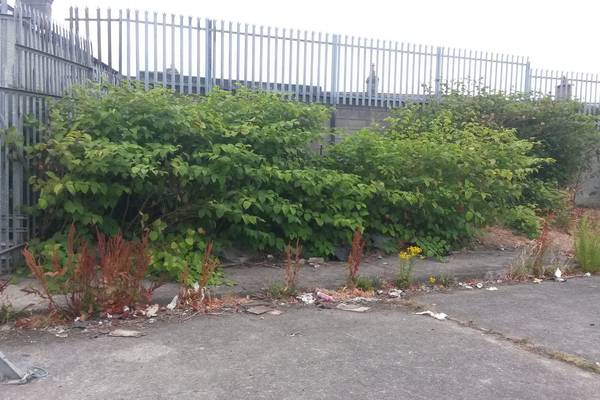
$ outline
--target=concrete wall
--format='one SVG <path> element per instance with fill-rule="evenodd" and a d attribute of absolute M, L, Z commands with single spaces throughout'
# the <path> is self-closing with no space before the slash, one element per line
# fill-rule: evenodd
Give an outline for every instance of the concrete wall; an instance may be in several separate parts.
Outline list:
<path fill-rule="evenodd" d="M 600 159 L 596 156 L 594 156 L 586 169 L 582 174 L 579 186 L 575 196 L 575 204 L 580 207 L 596 208 L 600 208 Z"/>
<path fill-rule="evenodd" d="M 332 126 L 348 133 L 353 133 L 363 128 L 369 127 L 375 124 L 383 124 L 385 118 L 389 117 L 389 112 L 387 109 L 379 107 L 371 107 L 347 105 L 338 105 L 333 116 Z"/>

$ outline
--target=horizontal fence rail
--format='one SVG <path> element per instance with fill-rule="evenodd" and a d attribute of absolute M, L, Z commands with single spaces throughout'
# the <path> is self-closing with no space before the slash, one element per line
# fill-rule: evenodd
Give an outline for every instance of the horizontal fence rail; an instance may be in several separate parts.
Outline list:
<path fill-rule="evenodd" d="M 528 57 L 464 49 L 447 48 L 310 31 L 263 26 L 251 24 L 144 11 L 71 8 L 67 21 L 72 31 L 94 44 L 93 57 L 109 68 L 114 76 L 142 81 L 145 87 L 158 86 L 168 87 L 183 93 L 203 94 L 216 86 L 228 91 L 238 85 L 284 93 L 289 99 L 307 102 L 369 106 L 397 107 L 409 100 L 419 101 L 431 95 L 439 95 L 458 88 L 468 94 L 476 94 L 482 89 L 509 94 L 533 92 L 555 98 L 573 98 L 586 103 L 588 110 L 596 109 L 600 103 L 597 87 L 600 83 L 597 75 L 532 69 Z"/>

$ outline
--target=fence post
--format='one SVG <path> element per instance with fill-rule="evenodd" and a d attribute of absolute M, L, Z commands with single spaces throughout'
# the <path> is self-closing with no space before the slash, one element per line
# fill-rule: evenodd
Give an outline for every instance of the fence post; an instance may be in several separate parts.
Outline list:
<path fill-rule="evenodd" d="M 212 89 L 213 81 L 213 33 L 212 20 L 208 19 L 205 19 L 206 23 L 206 27 L 205 31 L 206 33 L 205 48 L 206 55 L 205 60 L 205 95 Z"/>
<path fill-rule="evenodd" d="M 339 58 L 339 44 L 340 36 L 336 34 L 332 34 L 332 57 L 331 80 L 331 95 L 330 102 L 334 107 L 337 103 L 338 92 Z"/>
<path fill-rule="evenodd" d="M 525 69 L 525 86 L 524 90 L 526 94 L 529 94 L 531 90 L 531 80 L 532 82 L 531 69 L 530 63 L 531 62 L 527 61 Z"/>
<path fill-rule="evenodd" d="M 442 76 L 441 75 L 443 58 L 442 57 L 442 51 L 443 51 L 442 47 L 438 46 L 436 52 L 436 59 L 435 82 L 435 95 L 438 100 L 441 96 L 441 80 Z"/>

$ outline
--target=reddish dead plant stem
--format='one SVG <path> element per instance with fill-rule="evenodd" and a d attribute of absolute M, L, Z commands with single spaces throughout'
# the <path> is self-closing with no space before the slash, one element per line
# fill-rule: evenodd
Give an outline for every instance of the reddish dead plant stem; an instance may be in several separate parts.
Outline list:
<path fill-rule="evenodd" d="M 362 260 L 363 253 L 364 247 L 364 242 L 361 230 L 360 229 L 356 229 L 353 236 L 352 245 L 350 254 L 348 258 L 348 280 L 347 285 L 352 288 L 355 287 L 359 274 L 359 267 Z"/>
<path fill-rule="evenodd" d="M 108 239 L 104 234 L 97 233 L 97 252 L 92 251 L 86 240 L 78 240 L 75 226 L 72 225 L 67 236 L 66 259 L 62 265 L 57 254 L 52 257 L 52 271 L 46 272 L 27 247 L 23 251 L 25 260 L 32 273 L 41 285 L 41 289 L 29 288 L 28 292 L 37 294 L 48 301 L 51 310 L 76 316 L 88 316 L 100 311 L 113 312 L 121 312 L 125 306 L 133 307 L 137 304 L 150 302 L 153 290 L 159 285 L 153 284 L 147 288 L 142 284 L 148 269 L 150 260 L 147 248 L 147 234 L 139 241 L 125 241 L 120 233 Z M 54 297 L 53 292 L 59 292 L 65 296 L 65 305 L 59 305 Z M 51 282 L 56 291 L 51 292 L 49 288 Z"/>
<path fill-rule="evenodd" d="M 285 287 L 284 289 L 286 293 L 292 293 L 296 290 L 297 284 L 298 275 L 301 267 L 300 261 L 301 255 L 301 245 L 299 240 L 297 240 L 295 246 L 295 250 L 292 258 L 292 251 L 291 244 L 286 245 L 285 255 L 286 259 L 285 278 Z"/>

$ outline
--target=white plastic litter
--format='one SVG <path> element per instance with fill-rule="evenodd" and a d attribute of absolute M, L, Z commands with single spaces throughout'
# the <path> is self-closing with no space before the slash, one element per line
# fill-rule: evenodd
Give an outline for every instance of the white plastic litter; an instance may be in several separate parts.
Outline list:
<path fill-rule="evenodd" d="M 478 289 L 482 289 L 484 287 L 483 283 L 480 282 L 476 284 L 476 286 Z"/>
<path fill-rule="evenodd" d="M 157 304 L 155 304 L 150 306 L 145 310 L 145 314 L 147 318 L 153 318 L 157 316 L 158 314 L 159 309 L 159 305 Z"/>
<path fill-rule="evenodd" d="M 562 278 L 562 270 L 561 272 L 560 268 L 557 268 L 554 273 L 554 277 L 556 281 L 560 282 L 564 282 L 565 280 L 566 279 Z"/>
<path fill-rule="evenodd" d="M 427 315 L 438 320 L 447 320 L 445 319 L 449 316 L 447 314 L 443 313 L 438 313 L 427 310 L 428 311 L 424 311 L 415 313 L 417 315 Z"/>
<path fill-rule="evenodd" d="M 589 272 L 587 272 L 583 275 L 586 277 L 591 277 L 591 273 Z"/>
<path fill-rule="evenodd" d="M 499 289 L 496 287 L 489 287 L 487 288 L 485 289 L 487 290 L 492 291 L 496 291 Z"/>
<path fill-rule="evenodd" d="M 107 335 L 114 337 L 136 337 L 134 338 L 140 337 L 144 335 L 142 332 L 133 330 L 117 329 L 112 331 Z"/>
<path fill-rule="evenodd" d="M 534 278 L 533 281 L 533 283 L 537 283 L 538 284 L 542 282 L 543 280 L 538 278 Z"/>
<path fill-rule="evenodd" d="M 175 309 L 178 303 L 178 295 L 175 295 L 173 299 L 171 301 L 166 307 L 167 309 L 172 311 L 173 310 Z"/>
<path fill-rule="evenodd" d="M 359 306 L 354 304 L 349 304 L 341 303 L 336 306 L 336 308 L 344 311 L 361 312 L 361 313 L 370 310 L 370 307 L 363 306 Z"/>
<path fill-rule="evenodd" d="M 388 293 L 389 296 L 393 298 L 398 298 L 402 296 L 403 291 L 399 289 L 391 289 Z"/>
<path fill-rule="evenodd" d="M 296 298 L 305 304 L 314 304 L 315 300 L 315 299 L 312 293 L 304 293 L 300 295 Z"/>

